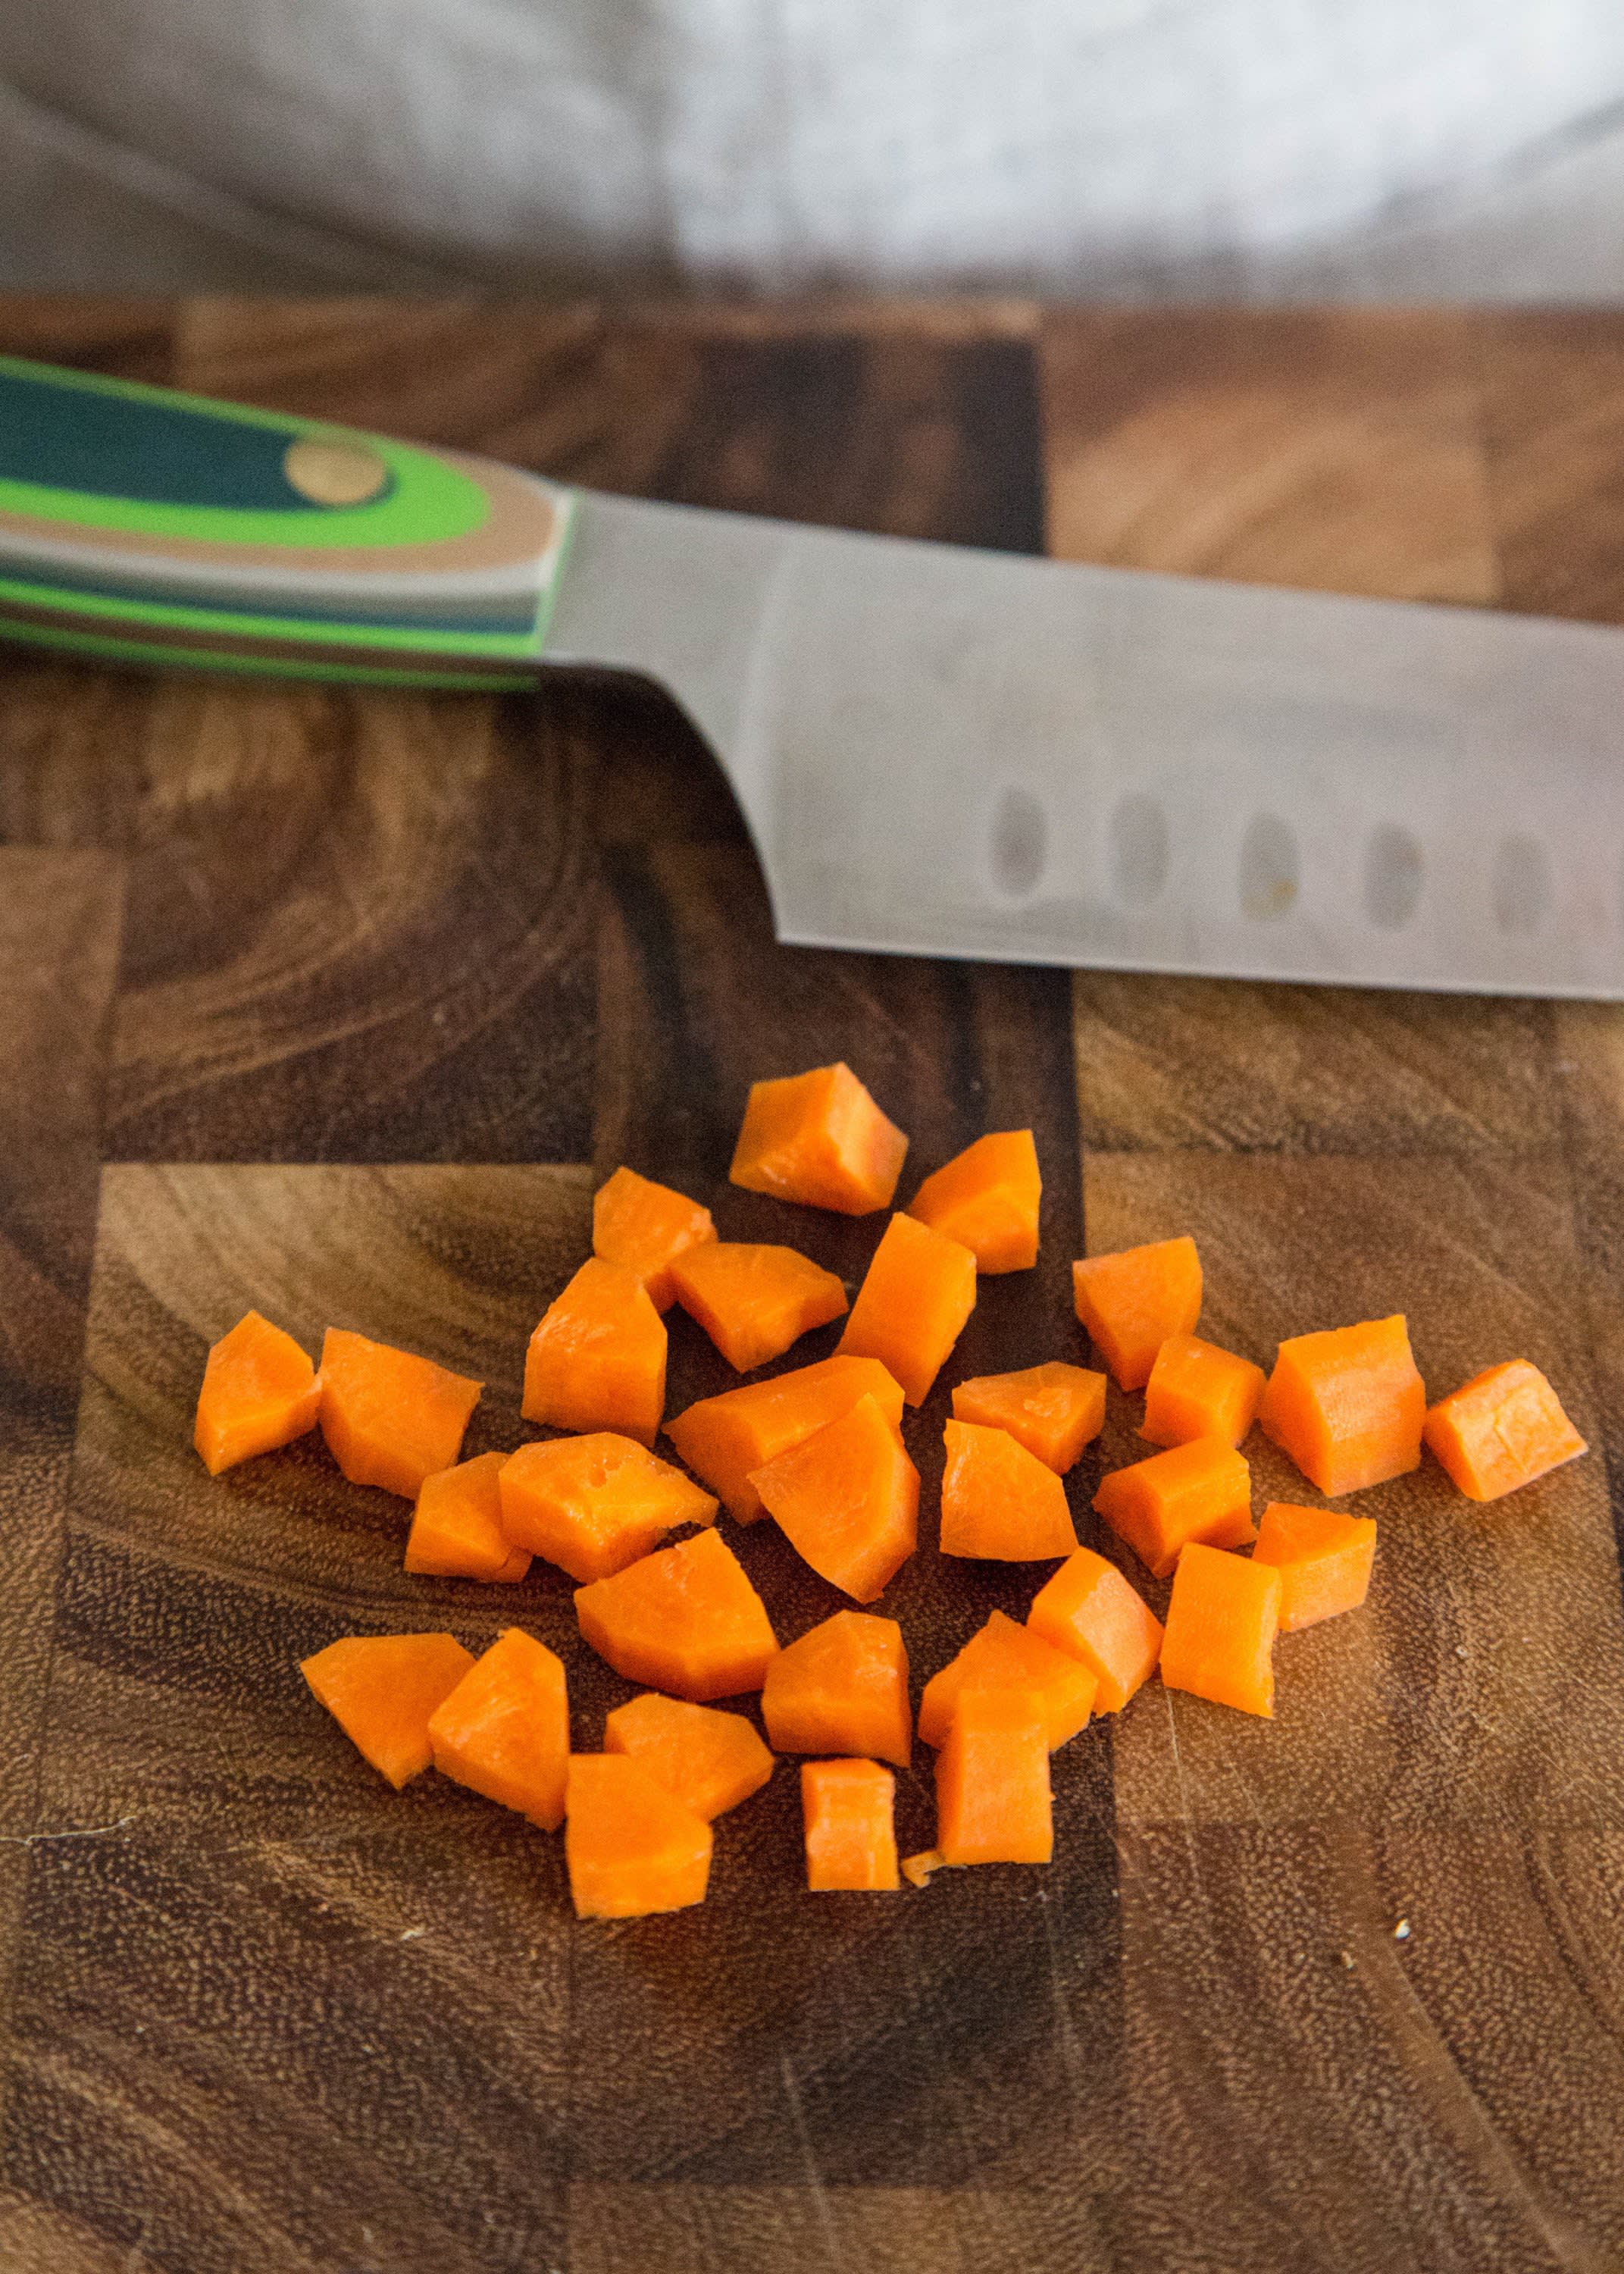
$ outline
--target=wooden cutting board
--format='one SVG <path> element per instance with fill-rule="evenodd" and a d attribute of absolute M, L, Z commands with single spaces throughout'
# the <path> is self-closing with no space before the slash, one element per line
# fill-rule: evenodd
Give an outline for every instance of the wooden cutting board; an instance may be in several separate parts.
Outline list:
<path fill-rule="evenodd" d="M 1608 1476 L 1624 1449 L 1624 1019 L 1609 1010 L 1017 971 L 779 950 L 726 792 L 673 713 L 645 689 L 559 684 L 532 700 L 438 699 L 161 681 L 0 658 L 0 2260 L 22 2274 L 514 2274 L 1327 2269 L 1344 2274 L 1613 2268 L 1624 2252 L 1624 1624 Z M 786 1214 L 723 1180 L 747 1081 L 845 1056 L 935 1165 L 984 1127 L 1034 1126 L 1048 1179 L 1039 1269 L 986 1285 L 953 1372 L 1082 1352 L 1066 1291 L 1073 1254 L 1190 1230 L 1205 1254 L 1211 1334 L 1267 1361 L 1279 1335 L 1402 1306 L 1433 1390 L 1515 1353 L 1549 1369 L 1595 1453 L 1507 1503 L 1474 1508 L 1427 1467 L 1368 1498 L 1383 1535 L 1368 1609 L 1281 1644 L 1272 1726 L 1151 1689 L 1058 1758 L 1055 1865 L 942 1875 L 920 1896 L 806 1897 L 793 1771 L 720 1827 L 711 1900 L 695 1913 L 605 1928 L 570 1920 L 558 1842 L 433 1778 L 390 1796 L 306 1698 L 293 1661 L 340 1632 L 448 1625 L 476 1645 L 515 1617 L 568 1653 L 579 1744 L 626 1690 L 574 1639 L 567 1583 L 542 1570 L 514 1594 L 402 1575 L 399 1502 L 346 1487 L 312 1443 L 208 1482 L 185 1445 L 204 1348 L 252 1301 L 313 1344 L 328 1321 L 402 1339 L 489 1381 L 470 1449 L 514 1442 L 524 1337 L 586 1246 L 594 1179 L 621 1159 L 698 1193 L 734 1237 L 789 1237 L 854 1278 L 876 1227 Z M 648 494 L 1077 557 L 1605 618 L 1624 615 L 1624 322 L 1605 317 L 1038 312 L 1019 305 L 795 311 L 0 303 L 0 347 L 417 434 Z M 890 1593 L 921 1678 L 1031 1578 L 939 1562 L 929 1544 Z M 786 1636 L 838 1607 L 766 1525 L 735 1536 Z M 1085 1539 L 1098 1469 L 1136 1450 L 1124 1399 L 1071 1485 Z M 679 1323 L 671 1404 L 723 1385 L 719 1359 Z M 898 1781 L 904 1840 L 929 1838 L 928 1762 Z M 944 1391 L 912 1430 L 932 1508 Z M 1266 1446 L 1259 1494 L 1308 1495 Z"/>

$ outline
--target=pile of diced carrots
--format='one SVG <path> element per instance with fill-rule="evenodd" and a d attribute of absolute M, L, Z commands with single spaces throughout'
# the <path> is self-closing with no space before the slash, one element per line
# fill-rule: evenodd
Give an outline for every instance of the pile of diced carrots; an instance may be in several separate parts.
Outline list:
<path fill-rule="evenodd" d="M 1031 1131 L 989 1133 L 930 1175 L 884 1229 L 853 1302 L 840 1279 L 793 1246 L 722 1241 L 706 1209 L 622 1167 L 595 1196 L 593 1253 L 545 1312 L 527 1351 L 523 1415 L 560 1434 L 460 1461 L 481 1384 L 353 1331 L 328 1330 L 318 1369 L 289 1335 L 252 1311 L 208 1353 L 194 1440 L 211 1474 L 319 1428 L 344 1477 L 413 1502 L 405 1569 L 511 1585 L 540 1556 L 572 1577 L 580 1637 L 641 1693 L 607 1714 L 600 1753 L 573 1752 L 564 1661 L 517 1625 L 476 1659 L 449 1633 L 342 1637 L 303 1663 L 304 1679 L 371 1764 L 397 1789 L 429 1766 L 550 1831 L 562 1824 L 572 1897 L 582 1916 L 621 1916 L 685 1908 L 706 1895 L 715 1819 L 765 1785 L 779 1752 L 801 1755 L 806 1882 L 812 1890 L 891 1890 L 945 1865 L 1049 1862 L 1053 1848 L 1050 1758 L 1097 1714 L 1120 1713 L 1147 1679 L 1258 1716 L 1273 1714 L 1274 1638 L 1362 1605 L 1372 1577 L 1377 1522 L 1327 1507 L 1270 1502 L 1255 1525 L 1244 1438 L 1258 1424 L 1327 1500 L 1365 1490 L 1417 1468 L 1425 1444 L 1473 1500 L 1494 1500 L 1586 1450 L 1544 1375 L 1524 1359 L 1496 1364 L 1429 1409 L 1402 1314 L 1282 1341 L 1271 1371 L 1199 1337 L 1203 1269 L 1188 1236 L 1076 1262 L 1074 1311 L 1121 1390 L 1145 1393 L 1140 1435 L 1159 1450 L 1103 1476 L 1091 1505 L 1153 1579 L 1172 1579 L 1164 1622 L 1112 1560 L 1079 1543 L 1064 1480 L 1105 1421 L 1107 1375 L 1058 1357 L 954 1386 L 938 1518 L 941 1555 L 1052 1565 L 1021 1623 L 996 1610 L 913 1702 L 903 1630 L 872 1606 L 917 1547 L 920 1477 L 906 1445 L 905 1412 L 925 1401 L 976 1303 L 979 1276 L 1031 1269 L 1038 1254 L 1041 1174 Z M 858 1216 L 891 1207 L 908 1144 L 846 1065 L 756 1084 L 730 1170 L 733 1183 L 794 1205 Z M 785 1645 L 717 1518 L 772 1520 L 807 1564 L 853 1603 Z M 835 1355 L 706 1398 L 665 1421 L 666 1312 L 680 1304 L 740 1374 L 767 1366 L 812 1329 L 845 1317 Z M 909 1767 L 915 1737 L 936 1751 L 936 1846 L 898 1862 L 892 1771 Z M 716 1701 L 757 1692 L 766 1736 Z M 662 1428 L 681 1465 L 654 1453 Z"/>

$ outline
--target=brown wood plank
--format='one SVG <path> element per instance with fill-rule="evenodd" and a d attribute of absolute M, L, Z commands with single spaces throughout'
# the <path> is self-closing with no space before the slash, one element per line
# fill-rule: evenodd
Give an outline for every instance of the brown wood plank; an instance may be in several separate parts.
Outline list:
<path fill-rule="evenodd" d="M 1485 486 L 1505 604 L 1522 611 L 1617 622 L 1624 616 L 1624 568 L 1619 535 L 1624 508 L 1624 318 L 1614 311 L 1519 311 L 1482 314 L 1476 319 L 1482 344 Z"/>

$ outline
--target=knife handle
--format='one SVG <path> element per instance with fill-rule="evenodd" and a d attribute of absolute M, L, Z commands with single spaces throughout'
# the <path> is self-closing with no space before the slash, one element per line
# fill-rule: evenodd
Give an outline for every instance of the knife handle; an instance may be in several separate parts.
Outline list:
<path fill-rule="evenodd" d="M 124 662 L 367 682 L 488 688 L 533 684 L 568 547 L 575 493 L 540 478 L 472 456 L 405 444 L 337 425 L 0 357 L 0 636 Z"/>

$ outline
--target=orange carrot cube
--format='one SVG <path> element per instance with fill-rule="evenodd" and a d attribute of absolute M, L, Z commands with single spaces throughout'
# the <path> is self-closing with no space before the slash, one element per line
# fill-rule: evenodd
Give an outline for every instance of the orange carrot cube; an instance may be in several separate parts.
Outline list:
<path fill-rule="evenodd" d="M 757 1082 L 752 1086 L 729 1174 L 731 1182 L 746 1189 L 856 1216 L 888 1206 L 892 1199 L 909 1140 L 881 1111 L 864 1086 L 843 1062 L 796 1076 Z"/>
<path fill-rule="evenodd" d="M 212 1476 L 246 1458 L 281 1448 L 316 1427 L 322 1388 L 311 1360 L 292 1337 L 251 1309 L 237 1325 L 209 1350 L 194 1423 L 194 1445 Z"/>
<path fill-rule="evenodd" d="M 1585 1452 L 1588 1449 L 1567 1415 L 1547 1378 L 1528 1360 L 1515 1359 L 1490 1367 L 1436 1404 L 1425 1416 L 1424 1439 L 1462 1493 L 1479 1502 L 1499 1498 Z"/>
<path fill-rule="evenodd" d="M 401 1636 L 344 1638 L 301 1662 L 300 1669 L 312 1693 L 334 1717 L 365 1758 L 397 1790 L 431 1765 L 432 1745 L 427 1728 L 432 1713 L 475 1663 L 472 1655 L 450 1634 L 440 1632 Z"/>
<path fill-rule="evenodd" d="M 739 1804 L 770 1781 L 775 1758 L 749 1721 L 740 1714 L 647 1691 L 608 1713 L 605 1726 L 605 1751 L 634 1757 L 661 1785 L 707 1822 Z"/>
<path fill-rule="evenodd" d="M 954 1387 L 951 1398 L 955 1419 L 1004 1430 L 1057 1474 L 1066 1474 L 1103 1426 L 1106 1404 L 1106 1374 L 1059 1361 L 1050 1361 L 1030 1368 L 969 1379 Z"/>
<path fill-rule="evenodd" d="M 681 1524 L 711 1524 L 718 1503 L 683 1474 L 630 1438 L 606 1432 L 526 1444 L 506 1459 L 498 1479 L 502 1523 L 509 1540 L 543 1557 L 583 1583 L 622 1570 L 653 1548 L 666 1532 Z"/>
<path fill-rule="evenodd" d="M 1004 1431 L 951 1419 L 945 1425 L 946 1459 L 941 1496 L 940 1550 L 944 1555 L 1004 1561 L 1028 1561 L 1068 1555 L 1078 1544 L 1064 1483 L 1055 1472 Z"/>
<path fill-rule="evenodd" d="M 627 1754 L 572 1755 L 568 1768 L 565 1852 L 574 1907 L 579 1917 L 626 1917 L 676 1910 L 699 1903 L 706 1895 L 712 1850 L 711 1826 L 661 1785 L 639 1761 Z"/>
<path fill-rule="evenodd" d="M 565 1667 L 552 1649 L 520 1629 L 509 1628 L 485 1651 L 431 1716 L 427 1728 L 436 1771 L 489 1799 L 522 1813 L 543 1829 L 555 1830 L 564 1816 L 569 1729 Z"/>
<path fill-rule="evenodd" d="M 981 1274 L 1000 1274 L 1033 1267 L 1037 1258 L 1041 1181 L 1033 1132 L 1028 1130 L 986 1134 L 924 1180 L 906 1213 L 972 1250 Z"/>
<path fill-rule="evenodd" d="M 1079 1547 L 1040 1590 L 1029 1610 L 1026 1623 L 1029 1631 L 1077 1659 L 1097 1676 L 1096 1712 L 1119 1712 L 1157 1666 L 1163 1632 L 1161 1623 L 1115 1565 L 1089 1548 Z"/>
<path fill-rule="evenodd" d="M 625 1265 L 594 1256 L 584 1262 L 545 1314 L 530 1338 L 527 1354 L 522 1412 L 530 1422 L 583 1432 L 614 1430 L 651 1447 L 663 1415 L 668 1337 L 663 1320 L 638 1275 Z"/>
<path fill-rule="evenodd" d="M 842 1758 L 804 1763 L 801 1773 L 808 1890 L 813 1891 L 895 1891 L 900 1886 L 894 1826 L 894 1778 L 891 1771 L 868 1759 Z"/>
<path fill-rule="evenodd" d="M 750 1480 L 749 1475 L 847 1411 L 865 1394 L 872 1394 L 899 1433 L 904 1404 L 902 1390 L 878 1360 L 836 1356 L 759 1382 L 745 1384 L 692 1405 L 666 1426 L 666 1432 L 684 1462 L 703 1480 L 740 1522 L 753 1522 L 764 1512 Z"/>
<path fill-rule="evenodd" d="M 861 1604 L 875 1600 L 917 1545 L 919 1475 L 877 1400 L 866 1394 L 849 1411 L 753 1473 L 750 1481 L 766 1510 L 810 1568 Z"/>
<path fill-rule="evenodd" d="M 503 1529 L 498 1476 L 508 1457 L 499 1452 L 484 1455 L 425 1478 L 418 1491 L 404 1557 L 404 1570 L 417 1575 L 459 1576 L 494 1582 L 511 1583 L 524 1577 L 531 1560 L 529 1549 L 514 1545 Z"/>
<path fill-rule="evenodd" d="M 1169 1337 L 1160 1347 L 1147 1381 L 1141 1436 L 1154 1444 L 1169 1448 L 1209 1435 L 1237 1447 L 1253 1425 L 1267 1380 L 1262 1367 L 1190 1334 Z"/>
<path fill-rule="evenodd" d="M 1139 1389 L 1147 1384 L 1158 1351 L 1169 1336 L 1193 1334 L 1202 1302 L 1202 1272 L 1195 1241 L 1184 1236 L 1074 1262 L 1073 1284 L 1076 1314 L 1105 1359 L 1109 1371 L 1124 1390 Z"/>
<path fill-rule="evenodd" d="M 320 1421 L 324 1439 L 345 1478 L 357 1484 L 376 1487 L 414 1500 L 426 1477 L 455 1465 L 470 1417 L 484 1386 L 425 1359 L 346 1330 L 327 1329 L 322 1348 Z"/>
<path fill-rule="evenodd" d="M 762 1694 L 762 1713 L 771 1743 L 778 1752 L 868 1755 L 906 1768 L 912 1758 L 912 1730 L 908 1663 L 900 1626 L 890 1618 L 842 1610 L 782 1649 L 768 1668 Z"/>
<path fill-rule="evenodd" d="M 1163 1684 L 1266 1718 L 1274 1714 L 1272 1652 L 1279 1621 L 1282 1582 L 1278 1570 L 1195 1541 L 1183 1550 L 1175 1573 L 1160 1664 Z"/>
<path fill-rule="evenodd" d="M 936 1761 L 937 1854 L 947 1865 L 1001 1862 L 1048 1863 L 1052 1857 L 1053 1836 L 1048 1731 L 1039 1706 L 1019 1690 L 966 1688 L 960 1692 L 949 1732 Z"/>
<path fill-rule="evenodd" d="M 874 1254 L 838 1345 L 841 1354 L 877 1358 L 901 1385 L 907 1404 L 916 1406 L 923 1401 L 975 1305 L 977 1265 L 970 1250 L 904 1214 L 893 1216 Z"/>
<path fill-rule="evenodd" d="M 1373 1485 L 1413 1470 L 1418 1465 L 1426 1403 L 1424 1386 L 1413 1358 L 1402 1314 L 1282 1341 L 1258 1417 L 1267 1434 L 1281 1447 L 1321 1492 L 1332 1497 Z"/>
<path fill-rule="evenodd" d="M 1282 1584 L 1280 1630 L 1294 1631 L 1364 1604 L 1368 1591 L 1377 1537 L 1376 1521 L 1351 1517 L 1338 1511 L 1270 1502 L 1260 1520 L 1252 1562 L 1279 1570 Z"/>
<path fill-rule="evenodd" d="M 1087 1724 L 1098 1688 L 1095 1675 L 1075 1657 L 1056 1648 L 1038 1635 L 995 1609 L 985 1624 L 927 1684 L 920 1704 L 919 1735 L 922 1742 L 939 1749 L 947 1740 L 959 1699 L 966 1690 L 1013 1690 L 1035 1704 L 1041 1714 L 1050 1751 L 1064 1743 Z"/>
<path fill-rule="evenodd" d="M 1200 1439 L 1106 1474 L 1092 1505 L 1157 1577 L 1169 1576 L 1186 1543 L 1195 1540 L 1219 1547 L 1233 1547 L 1252 1540 L 1249 1465 L 1240 1452 L 1216 1439 Z"/>
<path fill-rule="evenodd" d="M 598 1257 L 628 1268 L 641 1279 L 658 1311 L 665 1312 L 676 1298 L 670 1268 L 674 1260 L 695 1246 L 714 1241 L 717 1236 L 710 1210 L 682 1194 L 622 1166 L 618 1168 L 595 1195 L 593 1208 L 593 1251 Z"/>
<path fill-rule="evenodd" d="M 775 1245 L 713 1242 L 688 1251 L 672 1264 L 672 1276 L 678 1300 L 737 1371 L 747 1372 L 782 1354 L 803 1334 L 845 1314 L 848 1306 L 844 1285 L 837 1276 L 792 1248 Z"/>
<path fill-rule="evenodd" d="M 648 1555 L 622 1571 L 580 1588 L 574 1598 L 579 1628 L 585 1640 L 624 1678 L 697 1702 L 759 1689 L 778 1645 L 763 1604 L 730 1547 L 710 1528 L 675 1545 Z"/>

